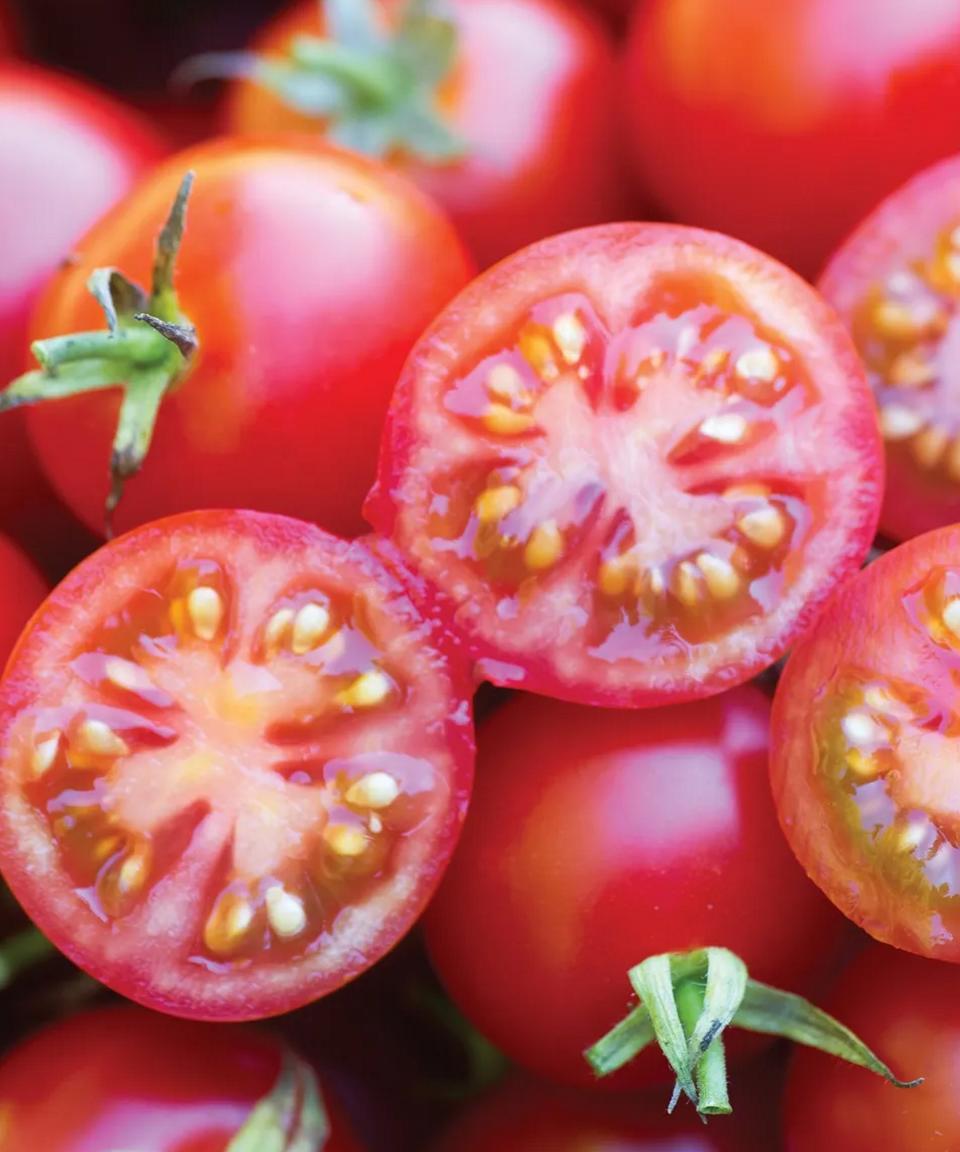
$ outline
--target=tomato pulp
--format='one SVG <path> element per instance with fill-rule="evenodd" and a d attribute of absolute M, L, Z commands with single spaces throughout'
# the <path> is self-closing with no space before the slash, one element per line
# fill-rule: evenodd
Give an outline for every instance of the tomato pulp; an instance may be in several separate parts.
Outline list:
<path fill-rule="evenodd" d="M 533 1071 L 565 1083 L 595 1084 L 582 1052 L 622 1018 L 630 995 L 627 971 L 653 954 L 722 945 L 741 955 L 755 978 L 803 994 L 835 962 L 846 935 L 844 922 L 806 879 L 780 835 L 765 773 L 770 705 L 764 694 L 749 686 L 694 704 L 654 711 L 606 712 L 519 695 L 487 718 L 480 730 L 477 783 L 461 844 L 426 918 L 428 948 L 439 975 L 460 1009 L 508 1056 Z M 668 1080 L 671 1072 L 659 1051 L 649 1050 L 603 1083 L 620 1088 Z M 756 1040 L 736 1031 L 724 1034 L 734 1057 Z M 739 1083 L 733 1075 L 732 1094 L 735 1109 Z"/>
<path fill-rule="evenodd" d="M 408 930 L 439 880 L 464 816 L 473 764 L 469 687 L 444 654 L 442 628 L 424 623 L 405 587 L 361 543 L 347 544 L 299 521 L 241 512 L 206 512 L 151 524 L 107 546 L 82 564 L 52 594 L 18 644 L 0 691 L 0 865 L 11 888 L 38 926 L 76 963 L 131 999 L 173 1014 L 212 1019 L 247 1019 L 277 1014 L 318 998 L 368 967 Z"/>
<path fill-rule="evenodd" d="M 882 450 L 870 394 L 852 344 L 834 315 L 806 284 L 757 252 L 722 236 L 662 225 L 617 225 L 570 233 L 530 247 L 480 277 L 446 309 L 413 350 L 395 393 L 385 435 L 378 482 L 367 503 L 367 517 L 450 602 L 482 675 L 493 681 L 582 702 L 639 706 L 708 695 L 744 681 L 772 663 L 811 620 L 836 581 L 859 566 L 873 537 L 882 487 Z"/>

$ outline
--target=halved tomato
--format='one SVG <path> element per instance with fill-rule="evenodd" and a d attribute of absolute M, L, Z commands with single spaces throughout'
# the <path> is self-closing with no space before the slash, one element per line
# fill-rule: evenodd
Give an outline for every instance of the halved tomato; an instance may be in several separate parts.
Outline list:
<path fill-rule="evenodd" d="M 878 939 L 925 956 L 960 962 L 960 775 L 957 770 L 960 730 L 957 689 L 960 672 L 960 525 L 921 536 L 881 557 L 839 591 L 815 627 L 795 648 L 779 685 L 773 710 L 771 765 L 773 786 L 781 823 L 793 849 L 810 876 L 845 914 Z"/>
<path fill-rule="evenodd" d="M 801 279 L 749 247 L 719 235 L 664 225 L 628 225 L 581 230 L 531 246 L 486 273 L 449 305 L 411 354 L 393 400 L 377 484 L 368 501 L 367 516 L 448 599 L 483 675 L 493 681 L 591 703 L 641 705 L 708 695 L 744 681 L 774 661 L 813 616 L 833 585 L 861 563 L 874 532 L 882 487 L 882 453 L 871 397 L 852 343 L 833 313 Z"/>
<path fill-rule="evenodd" d="M 889 481 L 880 520 L 881 531 L 899 541 L 960 520 L 960 411 L 956 405 L 960 387 L 960 156 L 925 171 L 885 201 L 858 229 L 828 265 L 819 287 L 848 323 L 865 363 L 880 410 L 880 423 L 886 446 Z"/>
<path fill-rule="evenodd" d="M 441 629 L 425 623 L 405 588 L 361 543 L 346 544 L 300 521 L 254 513 L 200 512 L 147 525 L 105 547 L 77 568 L 50 597 L 15 650 L 0 692 L 0 865 L 12 890 L 41 929 L 75 962 L 116 990 L 153 1008 L 202 1019 L 248 1019 L 279 1013 L 320 997 L 368 967 L 403 935 L 424 907 L 451 852 L 464 815 L 473 764 L 469 687 L 443 651 Z"/>

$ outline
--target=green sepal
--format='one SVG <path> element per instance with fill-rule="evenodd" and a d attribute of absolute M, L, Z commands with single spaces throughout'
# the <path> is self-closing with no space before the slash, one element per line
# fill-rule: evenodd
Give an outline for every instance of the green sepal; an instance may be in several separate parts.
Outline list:
<path fill-rule="evenodd" d="M 112 515 L 120 499 L 125 482 L 140 470 L 150 449 L 157 416 L 164 397 L 185 375 L 198 348 L 197 331 L 181 312 L 174 283 L 176 263 L 184 233 L 187 206 L 193 183 L 193 173 L 188 172 L 180 185 L 173 206 L 158 238 L 150 295 L 115 268 L 99 268 L 92 273 L 86 286 L 103 310 L 106 329 L 68 334 L 34 342 L 31 350 L 40 368 L 16 378 L 0 395 L 0 413 L 18 407 L 112 389 L 122 390 L 120 413 L 110 458 L 110 485 L 105 507 L 106 534 L 110 536 Z"/>
<path fill-rule="evenodd" d="M 270 1093 L 257 1103 L 243 1127 L 233 1138 L 225 1152 L 322 1152 L 330 1136 L 330 1126 L 315 1072 L 308 1064 L 288 1050 L 285 1054 L 278 1078 Z"/>

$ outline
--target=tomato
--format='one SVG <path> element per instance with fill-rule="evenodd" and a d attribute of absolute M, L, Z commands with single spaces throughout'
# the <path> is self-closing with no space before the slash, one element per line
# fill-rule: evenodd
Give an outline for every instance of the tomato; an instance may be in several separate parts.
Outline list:
<path fill-rule="evenodd" d="M 960 527 L 952 526 L 919 537 L 882 556 L 838 592 L 815 627 L 797 644 L 778 687 L 773 714 L 772 781 L 781 823 L 795 853 L 810 876 L 847 915 L 880 940 L 923 955 L 960 962 L 960 848 L 960 801 L 955 782 L 957 673 L 960 668 Z"/>
<path fill-rule="evenodd" d="M 887 453 L 888 483 L 880 523 L 881 531 L 898 541 L 960 520 L 960 420 L 956 415 L 954 398 L 960 374 L 953 351 L 960 340 L 960 158 L 955 157 L 925 172 L 898 191 L 874 211 L 832 259 L 819 285 L 849 326 L 865 362 L 880 412 Z"/>
<path fill-rule="evenodd" d="M 76 241 L 105 212 L 123 197 L 144 173 L 159 160 L 163 149 L 148 127 L 118 103 L 90 87 L 53 72 L 6 62 L 0 66 L 0 224 L 4 237 L 4 258 L 0 267 L 0 384 L 25 368 L 29 315 L 46 281 L 71 254 Z M 52 497 L 33 459 L 20 416 L 11 414 L 0 419 L 0 522 L 15 527 L 25 520 L 52 519 Z"/>
<path fill-rule="evenodd" d="M 787 1152 L 821 1152 L 825 1149 L 841 1149 L 845 1152 L 950 1152 L 960 1146 L 960 1102 L 956 1090 L 956 1069 L 960 1056 L 960 973 L 952 966 L 918 959 L 881 946 L 871 946 L 848 968 L 831 993 L 827 1006 L 843 1012 L 845 1021 L 872 1044 L 889 1054 L 892 1063 L 906 1074 L 925 1077 L 923 1084 L 903 1093 L 837 1060 L 829 1061 L 803 1050 L 796 1053 L 788 1077 L 785 1116 L 785 1133 Z"/>
<path fill-rule="evenodd" d="M 519 695 L 489 717 L 480 731 L 477 784 L 461 844 L 426 919 L 428 947 L 440 978 L 461 1010 L 505 1054 L 527 1068 L 565 1083 L 592 1083 L 582 1051 L 621 1019 L 629 997 L 628 969 L 651 955 L 718 944 L 740 954 L 754 978 L 799 992 L 808 987 L 836 957 L 847 928 L 798 868 L 779 832 L 765 774 L 770 703 L 757 689 L 747 686 L 694 705 L 648 712 L 608 712 Z M 650 1083 L 670 1076 L 661 1054 L 649 1051 L 607 1081 L 612 1087 Z M 747 1037 L 728 1033 L 732 1055 Z"/>
<path fill-rule="evenodd" d="M 433 1152 L 570 1152 L 776 1152 L 780 1148 L 779 1125 L 775 1110 L 779 1094 L 773 1078 L 759 1070 L 742 1110 L 738 1105 L 733 1116 L 718 1118 L 708 1125 L 686 1113 L 667 1116 L 661 1096 L 633 1096 L 618 1100 L 553 1088 L 530 1081 L 513 1080 L 482 1098 L 458 1117 L 434 1147 Z"/>
<path fill-rule="evenodd" d="M 102 1152 L 130 1148 L 142 1152 L 225 1152 L 259 1103 L 270 1096 L 282 1074 L 284 1050 L 276 1040 L 243 1029 L 208 1026 L 174 1020 L 130 1007 L 112 1007 L 84 1013 L 49 1026 L 18 1046 L 0 1062 L 0 1125 L 5 1152 Z M 361 1152 L 344 1119 L 333 1107 L 329 1093 L 322 1094 L 332 1132 L 323 1152 Z M 294 1149 L 293 1136 L 288 1133 L 282 1144 L 269 1144 L 280 1152 Z M 293 1124 L 302 1124 L 302 1100 L 294 1104 Z"/>
<path fill-rule="evenodd" d="M 28 620 L 48 592 L 43 578 L 29 559 L 13 542 L 0 535 L 0 672 Z"/>
<path fill-rule="evenodd" d="M 361 531 L 360 506 L 373 477 L 384 412 L 403 359 L 427 322 L 470 277 L 470 265 L 447 219 L 409 183 L 372 162 L 304 140 L 300 146 L 222 140 L 179 154 L 162 166 L 83 239 L 78 259 L 53 279 L 33 319 L 33 336 L 39 339 L 104 327 L 102 313 L 86 286 L 93 269 L 109 265 L 148 285 L 156 238 L 188 168 L 197 173 L 176 274 L 176 294 L 183 321 L 195 326 L 200 349 L 170 387 L 171 375 L 159 379 L 165 390 L 143 473 L 130 484 L 114 518 L 118 530 L 196 507 L 241 507 L 301 516 L 346 535 Z M 39 406 L 28 413 L 31 434 L 44 469 L 60 495 L 85 523 L 102 531 L 110 481 L 106 471 L 118 422 L 120 390 L 112 388 Z M 129 400 L 145 409 L 140 421 L 149 434 L 156 373 L 132 363 L 126 370 Z M 159 341 L 162 359 L 174 346 L 131 318 L 135 338 Z M 114 441 L 114 468 L 132 450 Z"/>
<path fill-rule="evenodd" d="M 873 407 L 854 348 L 834 316 L 804 283 L 758 253 L 725 237 L 663 225 L 617 225 L 567 234 L 533 246 L 479 278 L 440 316 L 411 354 L 394 396 L 376 488 L 368 501 L 367 516 L 452 603 L 483 675 L 496 682 L 588 703 L 650 705 L 717 692 L 747 679 L 773 662 L 812 618 L 834 583 L 861 564 L 874 531 L 882 486 L 882 456 Z"/>
<path fill-rule="evenodd" d="M 358 116 L 334 117 L 326 129 L 348 145 L 389 157 L 448 210 L 480 263 L 486 265 L 543 236 L 571 228 L 620 218 L 626 214 L 617 138 L 616 65 L 612 41 L 590 15 L 561 0 L 451 0 L 444 10 L 451 15 L 454 44 L 436 36 L 436 22 L 423 21 L 423 31 L 412 35 L 412 56 L 420 75 L 410 76 L 409 55 L 396 54 L 402 73 L 384 64 L 381 47 L 347 48 L 360 54 L 359 73 L 372 74 L 381 88 L 374 104 L 367 97 Z M 305 67 L 273 85 L 255 69 L 252 80 L 236 82 L 228 95 L 225 116 L 229 132 L 323 131 L 326 120 L 299 110 L 311 87 L 330 83 L 330 76 Z M 324 36 L 317 0 L 301 0 L 265 28 L 252 47 L 267 60 L 290 55 L 295 36 Z M 374 20 L 377 12 L 399 12 L 402 4 L 368 0 L 338 1 L 352 20 Z M 405 104 L 411 86 L 423 94 L 416 109 Z M 344 85 L 343 70 L 336 70 L 334 80 Z"/>
<path fill-rule="evenodd" d="M 629 145 L 641 181 L 677 219 L 734 234 L 783 259 L 805 274 L 816 274 L 830 251 L 870 208 L 912 174 L 958 149 L 956 107 L 960 92 L 960 9 L 954 0 L 931 0 L 911 6 L 900 0 L 730 0 L 651 0 L 637 9 L 627 52 L 624 97 L 630 118 Z"/>
<path fill-rule="evenodd" d="M 17 647 L 0 690 L 0 865 L 12 890 L 41 930 L 78 965 L 128 997 L 172 1014 L 211 1019 L 247 1019 L 276 1014 L 319 998 L 368 967 L 406 933 L 436 886 L 463 819 L 473 764 L 468 683 L 444 654 L 442 631 L 422 619 L 403 584 L 361 543 L 347 544 L 305 523 L 255 513 L 200 512 L 148 525 L 108 545 L 76 569 L 47 600 Z"/>

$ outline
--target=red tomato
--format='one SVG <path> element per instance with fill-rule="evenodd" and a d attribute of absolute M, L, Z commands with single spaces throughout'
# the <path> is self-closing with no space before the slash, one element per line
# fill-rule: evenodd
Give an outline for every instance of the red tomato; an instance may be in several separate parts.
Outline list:
<path fill-rule="evenodd" d="M 768 1075 L 746 1097 L 742 1108 L 738 1102 L 733 1116 L 713 1119 L 708 1126 L 684 1111 L 684 1105 L 672 1116 L 666 1114 L 662 1095 L 614 1099 L 556 1089 L 526 1081 L 512 1081 L 488 1094 L 462 1113 L 434 1147 L 433 1152 L 661 1152 L 776 1152 L 781 1147 L 778 1116 L 774 1115 L 779 1093 Z"/>
<path fill-rule="evenodd" d="M 31 561 L 9 540 L 0 534 L 0 672 L 27 622 L 47 593 L 46 583 Z"/>
<path fill-rule="evenodd" d="M 104 327 L 103 314 L 85 286 L 93 269 L 113 265 L 141 284 L 149 284 L 154 244 L 185 171 L 197 173 L 175 280 L 181 310 L 198 332 L 200 350 L 189 371 L 162 403 L 146 465 L 128 488 L 115 517 L 120 531 L 173 512 L 200 507 L 241 507 L 301 516 L 347 536 L 361 531 L 360 504 L 373 478 L 383 416 L 402 361 L 425 325 L 470 276 L 470 265 L 449 223 L 427 199 L 399 176 L 363 159 L 304 140 L 300 145 L 220 141 L 179 154 L 161 167 L 83 240 L 80 257 L 53 280 L 33 319 L 33 336 L 40 338 Z M 62 498 L 90 527 L 103 529 L 112 441 L 118 420 L 119 392 L 115 389 L 37 406 L 28 413 L 30 430 L 44 468 Z"/>
<path fill-rule="evenodd" d="M 932 0 L 912 5 L 898 0 L 652 0 L 638 8 L 627 53 L 625 101 L 631 121 L 629 144 L 642 182 L 677 219 L 737 235 L 811 275 L 818 272 L 829 252 L 874 204 L 914 173 L 958 148 L 956 107 L 960 96 L 960 8 L 954 0 Z"/>
<path fill-rule="evenodd" d="M 113 1007 L 89 1012 L 55 1023 L 22 1043 L 0 1063 L 0 1131 L 5 1152 L 112 1152 L 130 1148 L 140 1152 L 226 1152 L 231 1139 L 244 1127 L 257 1103 L 271 1095 L 281 1073 L 284 1050 L 276 1040 L 243 1029 L 207 1026 L 178 1021 L 130 1007 Z M 326 1092 L 323 1096 L 332 1133 L 322 1152 L 361 1152 L 347 1125 Z M 293 1121 L 299 1124 L 302 1101 L 296 1102 Z"/>
<path fill-rule="evenodd" d="M 28 318 L 44 284 L 72 253 L 74 244 L 91 225 L 129 191 L 138 178 L 160 159 L 162 148 L 149 129 L 125 108 L 94 89 L 53 72 L 7 63 L 0 66 L 0 226 L 4 237 L 4 255 L 0 267 L 0 386 L 26 368 Z M 51 496 L 30 453 L 21 417 L 11 413 L 0 418 L 0 519 L 5 524 L 50 517 Z"/>
<path fill-rule="evenodd" d="M 628 969 L 651 955 L 715 945 L 735 950 L 758 980 L 803 993 L 834 959 L 847 929 L 804 876 L 782 840 L 770 798 L 766 770 L 770 702 L 750 686 L 692 705 L 649 712 L 605 712 L 519 696 L 488 718 L 481 730 L 477 785 L 460 847 L 427 917 L 427 944 L 441 980 L 468 1018 L 508 1056 L 532 1070 L 563 1082 L 594 1082 L 581 1052 L 622 1018 L 629 1000 Z M 604 1083 L 619 1088 L 669 1078 L 670 1070 L 659 1052 L 649 1051 Z M 732 1054 L 747 1036 L 728 1032 Z"/>
<path fill-rule="evenodd" d="M 808 1050 L 797 1049 L 788 1078 L 784 1134 L 788 1152 L 950 1152 L 960 1147 L 960 1099 L 957 1092 L 957 1068 L 960 1063 L 960 973 L 952 966 L 913 958 L 891 949 L 872 945 L 846 970 L 824 1007 L 842 1015 L 842 1020 L 904 1075 L 925 1077 L 923 1085 L 902 1092 L 855 1067 Z"/>
<path fill-rule="evenodd" d="M 955 769 L 957 752 L 956 682 L 960 666 L 960 525 L 920 536 L 881 557 L 839 591 L 818 622 L 795 648 L 778 687 L 773 714 L 772 782 L 781 822 L 792 847 L 807 872 L 843 912 L 878 939 L 923 955 L 960 962 L 960 800 Z"/>
<path fill-rule="evenodd" d="M 661 225 L 619 225 L 572 233 L 535 245 L 482 276 L 443 313 L 412 352 L 395 394 L 368 516 L 455 605 L 458 620 L 487 679 L 586 703 L 648 705 L 715 693 L 751 677 L 777 659 L 818 610 L 834 582 L 859 566 L 873 537 L 882 487 L 882 453 L 870 395 L 851 342 L 831 311 L 796 277 L 746 246 L 716 235 Z"/>
<path fill-rule="evenodd" d="M 960 385 L 960 201 L 960 156 L 927 170 L 889 198 L 859 228 L 829 264 L 819 286 L 850 327 L 865 362 L 877 402 L 887 449 L 888 483 L 880 523 L 881 531 L 898 541 L 960 520 L 960 424 L 955 399 Z"/>
<path fill-rule="evenodd" d="M 316 999 L 366 969 L 408 930 L 438 882 L 463 820 L 473 765 L 468 688 L 436 644 L 444 637 L 420 617 L 404 587 L 361 543 L 348 544 L 300 522 L 255 513 L 205 512 L 151 524 L 112 543 L 82 564 L 53 593 L 20 641 L 0 690 L 0 864 L 10 887 L 35 922 L 74 962 L 129 998 L 174 1014 L 211 1019 L 247 1019 L 276 1014 Z"/>
<path fill-rule="evenodd" d="M 393 159 L 449 211 L 481 265 L 487 265 L 537 239 L 569 228 L 621 218 L 625 201 L 618 154 L 614 48 L 607 35 L 589 15 L 564 0 L 451 0 L 449 5 L 458 41 L 452 69 L 430 93 L 447 128 L 461 140 L 467 152 L 460 160 L 416 161 L 409 148 L 391 148 Z M 226 123 L 230 132 L 257 133 L 281 131 L 318 132 L 325 122 L 294 110 L 269 89 L 246 81 L 232 87 L 226 107 Z M 256 51 L 272 58 L 287 53 L 296 35 L 323 35 L 318 0 L 302 0 L 268 25 L 253 46 Z M 376 7 L 397 10 L 400 5 L 379 0 Z"/>

